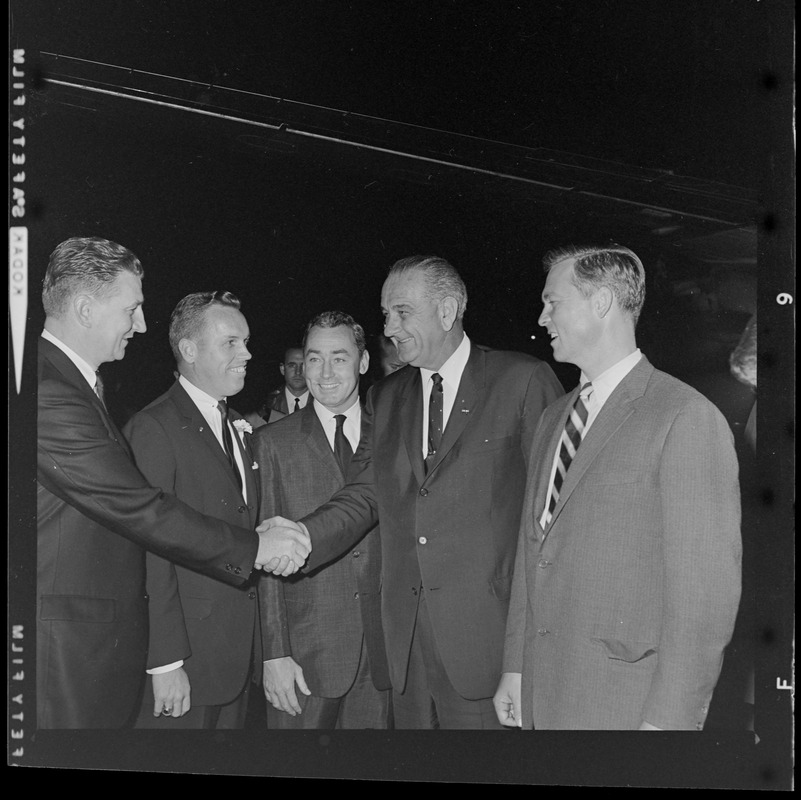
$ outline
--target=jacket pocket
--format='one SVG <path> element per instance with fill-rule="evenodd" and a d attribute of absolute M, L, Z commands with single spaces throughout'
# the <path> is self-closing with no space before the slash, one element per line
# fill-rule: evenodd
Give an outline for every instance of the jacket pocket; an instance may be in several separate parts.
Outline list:
<path fill-rule="evenodd" d="M 657 645 L 650 643 L 633 641 L 625 642 L 615 639 L 592 638 L 592 641 L 596 642 L 602 645 L 606 653 L 607 657 L 613 660 L 624 661 L 630 663 L 635 663 L 657 653 L 658 649 Z"/>
<path fill-rule="evenodd" d="M 102 598 L 74 595 L 42 595 L 40 619 L 52 621 L 57 620 L 84 622 L 109 623 L 116 621 L 116 601 L 111 598 Z"/>

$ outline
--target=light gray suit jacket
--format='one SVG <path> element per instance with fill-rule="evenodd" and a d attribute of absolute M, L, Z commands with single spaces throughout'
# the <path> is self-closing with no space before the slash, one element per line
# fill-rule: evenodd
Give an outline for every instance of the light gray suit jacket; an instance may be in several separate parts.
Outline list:
<path fill-rule="evenodd" d="M 643 357 L 612 393 L 586 435 L 568 471 L 550 524 L 543 530 L 539 523 L 547 493 L 553 454 L 578 389 L 552 404 L 544 413 L 534 439 L 532 464 L 522 517 L 504 656 L 504 672 L 522 673 L 523 726 L 541 729 L 637 729 L 643 720 L 664 729 L 702 729 L 734 623 L 740 596 L 741 537 L 737 462 L 730 429 L 718 409 L 692 388 L 656 369 Z"/>

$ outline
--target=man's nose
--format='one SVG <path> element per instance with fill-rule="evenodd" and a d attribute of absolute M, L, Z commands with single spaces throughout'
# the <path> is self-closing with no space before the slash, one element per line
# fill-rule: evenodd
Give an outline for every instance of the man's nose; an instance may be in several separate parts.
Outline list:
<path fill-rule="evenodd" d="M 133 328 L 134 332 L 142 333 L 146 332 L 147 328 L 143 311 L 140 306 L 134 313 L 134 321 Z"/>

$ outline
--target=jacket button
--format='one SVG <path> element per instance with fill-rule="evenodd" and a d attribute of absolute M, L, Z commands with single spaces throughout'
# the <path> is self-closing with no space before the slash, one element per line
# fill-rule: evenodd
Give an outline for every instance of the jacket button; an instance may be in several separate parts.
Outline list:
<path fill-rule="evenodd" d="M 412 587 L 411 592 L 412 590 L 413 595 L 417 596 L 418 591 L 416 587 Z"/>
<path fill-rule="evenodd" d="M 241 572 L 241 568 L 239 567 L 235 567 L 233 571 L 237 574 L 240 574 Z"/>
<path fill-rule="evenodd" d="M 549 633 L 549 631 L 545 628 L 539 628 L 537 632 L 539 636 L 543 636 Z"/>
<path fill-rule="evenodd" d="M 238 509 L 237 509 L 239 513 L 245 513 L 247 510 L 246 506 L 239 506 Z"/>
<path fill-rule="evenodd" d="M 360 551 L 353 551 L 352 556 L 353 554 L 353 558 L 357 558 L 360 557 L 361 553 Z"/>
<path fill-rule="evenodd" d="M 256 595 L 255 591 L 250 591 L 248 594 L 248 598 L 251 599 L 255 599 L 256 597 Z"/>
<path fill-rule="evenodd" d="M 541 568 L 545 568 L 551 565 L 553 563 L 552 562 L 546 559 L 540 559 L 538 562 L 538 567 Z"/>
<path fill-rule="evenodd" d="M 358 591 L 354 595 L 354 599 L 356 599 L 358 600 L 360 596 Z"/>
<path fill-rule="evenodd" d="M 421 545 L 425 545 L 427 542 L 427 538 L 422 536 L 420 537 L 419 537 L 418 541 Z"/>
<path fill-rule="evenodd" d="M 421 488 L 419 492 L 420 496 L 425 497 L 427 496 L 428 492 L 428 490 L 424 488 Z"/>
<path fill-rule="evenodd" d="M 233 569 L 233 565 L 229 564 L 227 564 L 225 568 L 226 570 L 230 571 Z"/>

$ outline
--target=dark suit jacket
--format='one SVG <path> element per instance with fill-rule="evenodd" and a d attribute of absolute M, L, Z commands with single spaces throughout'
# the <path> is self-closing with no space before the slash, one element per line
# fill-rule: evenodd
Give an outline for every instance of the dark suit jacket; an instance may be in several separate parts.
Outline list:
<path fill-rule="evenodd" d="M 691 387 L 657 370 L 643 357 L 612 393 L 594 421 L 567 472 L 552 519 L 545 532 L 539 522 L 547 494 L 553 455 L 577 390 L 548 407 L 536 435 L 522 521 L 503 671 L 522 673 L 522 725 L 539 729 L 636 729 L 643 720 L 663 729 L 701 729 L 721 666 L 724 648 L 731 637 L 740 594 L 740 509 L 737 462 L 730 429 L 718 409 Z"/>
<path fill-rule="evenodd" d="M 244 583 L 253 568 L 259 542 L 253 532 L 201 515 L 175 498 L 150 485 L 135 466 L 128 445 L 75 365 L 51 342 L 39 340 L 38 389 L 38 477 L 37 496 L 38 530 L 37 720 L 39 728 L 108 728 L 124 726 L 137 708 L 144 673 L 148 633 L 145 588 L 145 547 L 232 584 Z"/>
<path fill-rule="evenodd" d="M 152 553 L 147 554 L 147 586 L 150 626 L 148 668 L 163 666 L 182 659 L 190 681 L 192 706 L 222 705 L 234 700 L 244 687 L 251 664 L 257 608 L 255 578 L 242 586 L 232 586 L 183 567 Z M 198 408 L 177 380 L 166 393 L 132 417 L 124 429 L 137 465 L 150 483 L 174 495 L 202 513 L 251 529 L 257 526 L 258 490 L 247 434 L 234 436 L 242 457 L 248 498 L 247 505 L 223 450 Z M 242 419 L 237 412 L 230 408 L 230 420 Z"/>
<path fill-rule="evenodd" d="M 378 529 L 374 527 L 355 547 L 327 566 L 309 575 L 301 573 L 286 579 L 268 575 L 263 575 L 260 591 L 263 649 L 264 660 L 290 655 L 303 669 L 305 679 L 313 695 L 320 697 L 341 697 L 350 689 L 356 676 L 363 640 L 366 647 L 373 682 L 378 689 L 390 688 L 380 612 L 381 553 Z M 344 484 L 344 478 L 311 402 L 300 411 L 259 430 L 253 436 L 254 453 L 259 463 L 262 495 L 260 518 L 276 515 L 296 519 L 315 509 Z"/>
<path fill-rule="evenodd" d="M 444 667 L 454 688 L 466 699 L 491 698 L 500 676 L 504 632 L 530 445 L 541 411 L 563 391 L 548 364 L 523 354 L 489 350 L 473 345 L 437 455 L 426 476 L 422 451 L 422 389 L 419 369 L 406 366 L 371 387 L 363 416 L 363 436 L 348 475 L 348 483 L 331 501 L 304 519 L 314 546 L 306 568 L 313 569 L 341 554 L 380 518 L 383 569 L 382 586 L 382 615 L 393 689 L 403 692 L 421 582 Z"/>
<path fill-rule="evenodd" d="M 280 412 L 285 415 L 289 414 L 286 397 L 285 388 L 283 384 L 280 387 L 270 392 L 267 397 L 266 404 L 270 408 Z"/>

